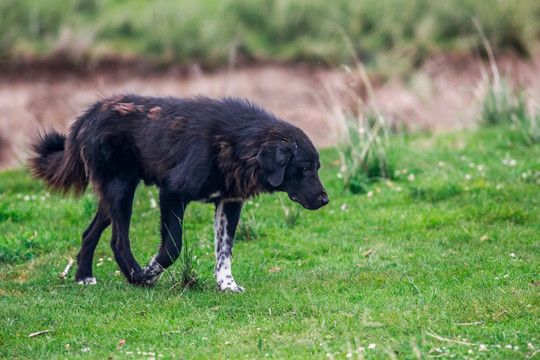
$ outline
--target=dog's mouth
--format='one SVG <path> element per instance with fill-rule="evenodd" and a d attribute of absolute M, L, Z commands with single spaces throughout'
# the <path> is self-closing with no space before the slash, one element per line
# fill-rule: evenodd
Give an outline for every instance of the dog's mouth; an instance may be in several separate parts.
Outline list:
<path fill-rule="evenodd" d="M 301 201 L 298 197 L 293 194 L 288 194 L 289 198 L 293 201 L 298 203 L 308 210 L 316 210 L 325 205 L 328 203 L 328 198 L 325 194 L 324 197 L 327 199 L 315 202 L 316 203 L 312 202 Z"/>

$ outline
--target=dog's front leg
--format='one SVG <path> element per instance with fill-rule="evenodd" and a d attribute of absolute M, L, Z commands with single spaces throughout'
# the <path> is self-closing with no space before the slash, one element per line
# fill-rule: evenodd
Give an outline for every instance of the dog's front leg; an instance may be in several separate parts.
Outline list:
<path fill-rule="evenodd" d="M 242 207 L 242 201 L 234 200 L 221 200 L 216 206 L 214 230 L 215 230 L 215 247 L 216 259 L 215 274 L 218 290 L 222 291 L 243 292 L 244 288 L 236 284 L 231 271 L 231 267 L 233 244 L 234 238 Z"/>
<path fill-rule="evenodd" d="M 182 246 L 182 233 L 184 212 L 188 203 L 176 194 L 170 192 L 163 188 L 160 192 L 161 224 L 161 228 L 162 242 L 157 255 L 153 258 L 143 270 L 143 277 L 142 284 L 148 286 L 153 286 L 157 281 L 166 268 L 172 265 L 180 255 Z"/>

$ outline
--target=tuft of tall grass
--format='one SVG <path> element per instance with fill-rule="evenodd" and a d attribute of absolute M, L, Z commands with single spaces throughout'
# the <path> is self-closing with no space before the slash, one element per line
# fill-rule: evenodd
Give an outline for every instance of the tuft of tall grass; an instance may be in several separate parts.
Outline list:
<path fill-rule="evenodd" d="M 486 126 L 494 126 L 498 125 L 511 127 L 519 132 L 524 142 L 530 145 L 540 142 L 540 107 L 527 93 L 524 89 L 514 89 L 505 79 L 495 74 L 495 76 L 485 76 L 481 84 L 478 97 L 479 115 L 480 124 Z"/>
<path fill-rule="evenodd" d="M 491 76 L 485 77 L 481 85 L 481 90 L 478 98 L 479 108 L 479 118 L 482 125 L 492 126 L 497 125 L 509 126 L 519 131 L 524 141 L 529 145 L 540 142 L 540 108 L 536 102 L 528 95 L 524 89 L 515 90 L 506 80 L 497 76 Z"/>
<path fill-rule="evenodd" d="M 365 192 L 367 183 L 374 180 L 383 179 L 389 179 L 393 172 L 388 155 L 390 150 L 389 132 L 389 127 L 386 119 L 381 115 L 369 113 L 368 114 L 358 113 L 356 116 L 348 115 L 338 118 L 341 122 L 340 127 L 342 131 L 338 148 L 341 161 L 341 172 L 343 176 L 345 187 L 355 193 L 361 193 Z"/>
<path fill-rule="evenodd" d="M 540 142 L 540 106 L 530 98 L 528 98 L 527 112 L 525 116 L 521 118 L 517 117 L 513 118 L 515 125 L 518 129 L 522 135 L 525 142 L 529 145 Z"/>
<path fill-rule="evenodd" d="M 291 228 L 295 226 L 300 216 L 300 205 L 296 204 L 292 204 L 291 206 L 287 206 L 283 201 L 282 197 L 279 197 L 280 202 L 283 213 L 285 220 L 285 224 L 287 227 L 291 227 Z"/>
<path fill-rule="evenodd" d="M 348 89 L 340 94 L 327 86 L 330 102 L 330 111 L 333 118 L 338 139 L 337 147 L 341 162 L 341 172 L 344 182 L 344 187 L 354 193 L 363 193 L 367 191 L 367 182 L 383 179 L 390 179 L 393 173 L 393 165 L 391 161 L 391 150 L 390 134 L 392 126 L 390 118 L 385 116 L 380 108 L 365 68 L 359 57 L 355 51 L 349 37 L 343 32 L 344 39 L 356 63 L 356 70 L 363 83 L 370 101 L 370 106 L 366 105 L 361 97 Z M 350 110 L 343 98 L 347 98 L 357 104 L 356 109 Z"/>
<path fill-rule="evenodd" d="M 180 256 L 177 261 L 177 270 L 169 271 L 169 273 L 174 283 L 173 288 L 179 286 L 184 289 L 184 288 L 195 289 L 199 284 L 200 277 L 195 268 L 196 260 L 195 250 L 197 246 L 199 239 L 195 237 L 192 242 L 187 235 L 182 221 L 181 223 L 183 236 L 182 237 L 183 246 L 182 247 Z"/>
<path fill-rule="evenodd" d="M 515 89 L 506 79 L 501 76 L 490 44 L 485 36 L 480 25 L 476 21 L 476 25 L 484 42 L 484 46 L 488 55 L 490 66 L 489 70 L 483 68 L 483 76 L 478 93 L 479 118 L 482 125 L 492 126 L 497 125 L 503 125 L 510 126 L 519 130 L 525 142 L 530 145 L 540 141 L 540 110 L 538 105 L 527 93 L 523 88 Z"/>
<path fill-rule="evenodd" d="M 239 221 L 238 226 L 236 230 L 235 237 L 235 241 L 252 241 L 260 237 L 260 233 L 259 229 L 261 224 L 256 221 L 255 216 L 253 212 L 251 212 L 250 217 L 244 217 Z"/>
<path fill-rule="evenodd" d="M 483 79 L 483 89 L 480 101 L 480 119 L 486 125 L 499 125 L 501 124 L 508 125 L 514 122 L 520 122 L 527 117 L 527 109 L 526 98 L 523 91 L 515 91 L 506 80 L 498 77 L 491 77 Z"/>

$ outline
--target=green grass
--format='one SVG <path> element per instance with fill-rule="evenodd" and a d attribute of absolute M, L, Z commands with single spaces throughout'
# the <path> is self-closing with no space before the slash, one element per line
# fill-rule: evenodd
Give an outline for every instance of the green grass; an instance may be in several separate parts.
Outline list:
<path fill-rule="evenodd" d="M 178 264 L 151 289 L 131 287 L 116 271 L 106 232 L 97 249 L 94 264 L 98 285 L 84 287 L 73 283 L 73 268 L 65 281 L 58 276 L 78 250 L 81 235 L 96 207 L 94 196 L 89 193 L 78 201 L 50 196 L 22 170 L 0 172 L 0 358 L 230 358 L 322 358 L 413 359 L 446 354 L 461 358 L 521 358 L 540 349 L 540 291 L 532 282 L 540 280 L 540 223 L 537 216 L 540 205 L 540 145 L 524 146 L 517 131 L 497 126 L 478 130 L 434 136 L 421 135 L 393 137 L 399 173 L 391 183 L 380 182 L 369 185 L 368 194 L 354 196 L 342 190 L 337 150 L 323 149 L 321 174 L 332 203 L 316 212 L 301 210 L 298 218 L 288 224 L 282 203 L 290 207 L 286 195 L 262 196 L 246 203 L 242 219 L 249 231 L 235 246 L 233 270 L 237 282 L 248 290 L 242 294 L 218 294 L 213 277 L 213 211 L 210 205 L 191 204 L 184 224 L 190 245 L 198 238 L 194 252 L 199 283 L 194 290 L 177 287 Z M 136 196 L 131 235 L 134 253 L 142 264 L 152 258 L 158 244 L 158 209 L 151 206 L 157 190 L 140 186 Z M 434 338 L 433 332 L 443 338 L 475 344 L 471 346 Z M 28 335 L 42 330 L 52 331 L 29 339 Z M 479 351 L 480 344 L 486 345 L 488 351 Z"/>
<path fill-rule="evenodd" d="M 232 59 L 322 62 L 331 64 L 350 63 L 351 57 L 343 36 L 349 37 L 355 49 L 365 63 L 375 67 L 388 75 L 402 74 L 420 64 L 432 54 L 446 51 L 475 52 L 483 49 L 482 41 L 472 20 L 476 18 L 495 51 L 513 50 L 521 54 L 530 54 L 536 45 L 540 31 L 540 3 L 535 0 L 455 0 L 446 2 L 430 0 L 371 0 L 367 1 L 283 0 L 276 1 L 226 0 L 183 1 L 167 0 L 150 1 L 138 0 L 75 0 L 67 2 L 60 0 L 50 0 L 39 2 L 32 0 L 0 0 L 0 61 L 17 63 L 21 59 L 62 56 L 78 65 L 112 56 L 150 58 L 162 63 L 179 62 L 196 62 L 208 67 L 222 66 Z"/>

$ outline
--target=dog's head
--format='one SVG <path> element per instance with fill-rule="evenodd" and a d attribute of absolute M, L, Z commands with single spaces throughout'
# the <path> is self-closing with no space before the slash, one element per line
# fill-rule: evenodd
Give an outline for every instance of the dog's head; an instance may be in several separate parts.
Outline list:
<path fill-rule="evenodd" d="M 315 210 L 327 204 L 329 200 L 327 193 L 322 184 L 318 175 L 318 170 L 320 167 L 319 155 L 315 148 L 309 139 L 300 129 L 293 127 L 288 129 L 286 138 L 274 139 L 264 142 L 258 154 L 257 158 L 263 170 L 265 180 L 270 186 L 272 190 L 283 191 L 289 195 L 290 199 L 297 202 L 307 209 Z"/>

